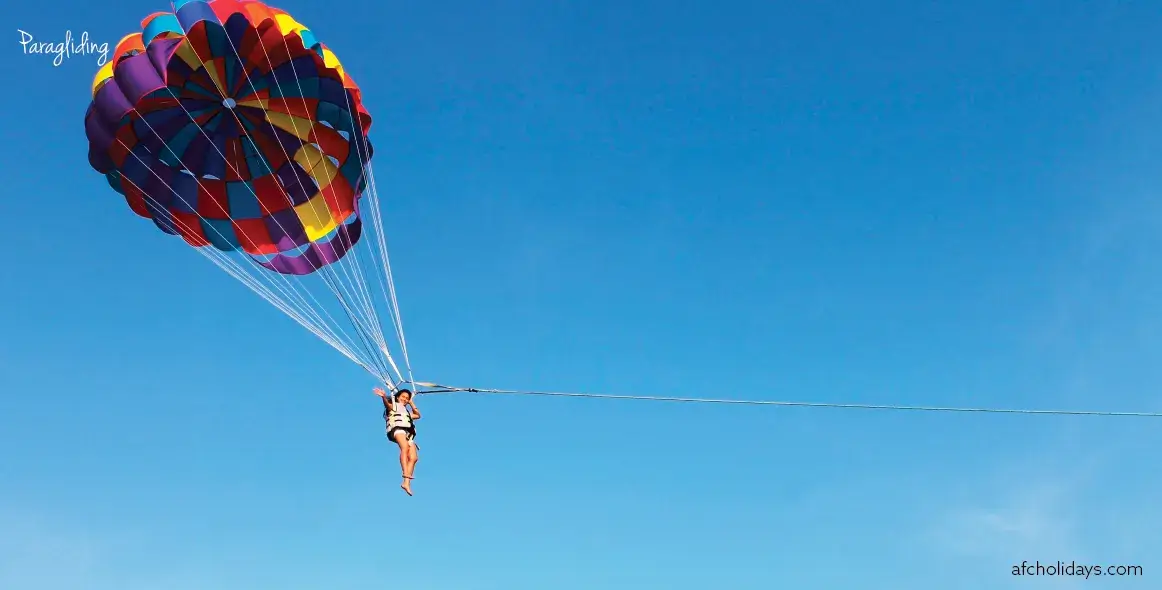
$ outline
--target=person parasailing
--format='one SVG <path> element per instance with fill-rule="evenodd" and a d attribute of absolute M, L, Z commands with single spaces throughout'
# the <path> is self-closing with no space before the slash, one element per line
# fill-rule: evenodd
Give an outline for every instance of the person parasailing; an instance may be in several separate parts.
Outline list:
<path fill-rule="evenodd" d="M 393 395 L 388 395 L 382 388 L 376 388 L 372 391 L 383 400 L 384 410 L 383 414 L 387 437 L 400 447 L 400 462 L 403 479 L 401 487 L 410 497 L 413 493 L 411 487 L 415 466 L 418 461 L 418 446 L 415 442 L 416 431 L 414 422 L 420 419 L 421 415 L 414 402 L 413 395 L 409 389 L 400 389 Z"/>

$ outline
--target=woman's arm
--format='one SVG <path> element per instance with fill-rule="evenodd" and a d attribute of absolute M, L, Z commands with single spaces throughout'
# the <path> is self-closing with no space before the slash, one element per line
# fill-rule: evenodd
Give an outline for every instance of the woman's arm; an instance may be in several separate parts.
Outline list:
<path fill-rule="evenodd" d="M 412 420 L 419 420 L 421 417 L 421 415 L 417 407 L 416 408 L 414 397 L 410 403 L 411 415 Z"/>
<path fill-rule="evenodd" d="M 388 396 L 383 390 L 379 388 L 375 388 L 373 391 L 377 396 L 381 397 L 384 406 L 386 410 L 391 410 L 392 404 L 391 396 Z"/>

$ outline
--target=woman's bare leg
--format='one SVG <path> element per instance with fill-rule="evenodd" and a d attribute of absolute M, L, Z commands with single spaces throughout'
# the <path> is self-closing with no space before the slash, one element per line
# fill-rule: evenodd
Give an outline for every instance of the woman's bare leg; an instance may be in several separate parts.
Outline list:
<path fill-rule="evenodd" d="M 407 463 L 404 469 L 405 477 L 411 479 L 414 475 L 415 466 L 418 461 L 418 450 L 416 445 L 412 441 L 408 441 L 407 450 Z"/>
<path fill-rule="evenodd" d="M 403 479 L 400 487 L 411 497 L 412 491 L 410 487 L 410 481 L 411 473 L 409 469 L 415 466 L 410 462 L 409 451 L 412 446 L 406 437 L 406 434 L 402 432 L 396 432 L 394 436 L 394 440 L 400 449 L 400 462 Z"/>

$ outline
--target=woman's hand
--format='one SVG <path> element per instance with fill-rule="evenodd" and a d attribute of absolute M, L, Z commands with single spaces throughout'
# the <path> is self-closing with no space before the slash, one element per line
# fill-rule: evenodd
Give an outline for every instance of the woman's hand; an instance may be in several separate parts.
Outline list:
<path fill-rule="evenodd" d="M 382 398 L 386 398 L 387 397 L 386 392 L 382 389 L 378 387 L 377 387 L 373 389 L 373 393 Z"/>

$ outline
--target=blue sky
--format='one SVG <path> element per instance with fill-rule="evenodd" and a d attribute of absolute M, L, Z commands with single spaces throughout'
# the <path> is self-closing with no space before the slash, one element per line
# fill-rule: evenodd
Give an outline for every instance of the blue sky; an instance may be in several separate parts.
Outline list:
<path fill-rule="evenodd" d="M 420 379 L 487 387 L 845 402 L 1161 411 L 1162 201 L 1162 8 L 1143 2 L 882 2 L 877 4 L 761 2 L 342 2 L 282 2 L 336 51 L 364 88 L 411 358 Z M 423 589 L 754 588 L 867 589 L 1144 588 L 1162 572 L 1162 488 L 1155 463 L 1162 435 L 1155 420 L 899 413 L 462 395 L 421 399 L 423 450 L 412 499 L 398 492 L 398 468 L 365 374 L 198 256 L 133 214 L 88 165 L 82 121 L 96 58 L 22 55 L 17 28 L 49 41 L 84 32 L 111 44 L 167 3 L 54 1 L 0 7 L 10 40 L 0 59 L 10 84 L 3 99 L 6 263 L 0 299 L 0 587 L 45 590 L 408 588 Z M 1012 578 L 1010 568 L 1023 560 L 1142 565 L 1145 577 L 1112 579 Z"/>

